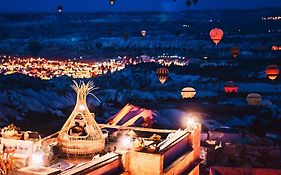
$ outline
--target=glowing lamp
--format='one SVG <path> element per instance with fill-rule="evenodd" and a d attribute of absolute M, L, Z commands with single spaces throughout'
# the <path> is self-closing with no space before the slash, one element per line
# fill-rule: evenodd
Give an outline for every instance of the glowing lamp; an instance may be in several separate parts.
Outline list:
<path fill-rule="evenodd" d="M 129 149 L 131 145 L 131 139 L 132 141 L 131 137 L 127 136 L 123 136 L 121 139 L 121 146 L 126 149 Z"/>
<path fill-rule="evenodd" d="M 269 65 L 269 67 L 268 65 L 265 71 L 265 72 L 267 76 L 270 80 L 275 80 L 277 78 L 280 71 L 278 66 L 276 65 Z"/>
<path fill-rule="evenodd" d="M 210 32 L 210 36 L 213 41 L 215 44 L 216 45 L 220 42 L 222 38 L 224 33 L 223 32 L 221 29 L 215 28 L 214 30 L 213 28 Z"/>
<path fill-rule="evenodd" d="M 188 119 L 187 117 L 186 124 L 186 128 L 190 129 L 194 127 L 195 126 L 195 122 L 194 119 L 189 117 Z"/>
<path fill-rule="evenodd" d="M 35 151 L 31 156 L 31 160 L 30 165 L 35 167 L 44 166 L 44 152 L 42 151 Z"/>
<path fill-rule="evenodd" d="M 79 110 L 83 111 L 86 110 L 86 106 L 82 104 L 80 105 L 79 106 Z"/>

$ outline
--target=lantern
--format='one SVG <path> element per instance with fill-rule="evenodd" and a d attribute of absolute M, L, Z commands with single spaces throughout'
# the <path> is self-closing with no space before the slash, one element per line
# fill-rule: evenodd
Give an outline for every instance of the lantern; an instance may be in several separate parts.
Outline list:
<path fill-rule="evenodd" d="M 235 83 L 234 81 L 230 81 L 228 82 L 224 85 L 224 89 L 225 93 L 237 93 L 238 91 L 238 87 Z"/>
<path fill-rule="evenodd" d="M 240 53 L 240 49 L 238 47 L 234 47 L 232 48 L 231 49 L 231 53 L 233 58 L 237 58 L 238 57 Z"/>
<path fill-rule="evenodd" d="M 116 0 L 109 0 L 110 4 L 113 5 L 114 5 L 115 1 Z"/>
<path fill-rule="evenodd" d="M 248 105 L 255 106 L 257 106 L 261 104 L 262 98 L 260 94 L 254 93 L 252 93 L 248 95 L 246 100 L 247 100 Z"/>
<path fill-rule="evenodd" d="M 182 89 L 181 94 L 182 98 L 193 98 L 196 94 L 196 90 L 194 88 L 190 87 L 186 87 Z"/>
<path fill-rule="evenodd" d="M 278 66 L 276 65 L 269 65 L 269 67 L 268 65 L 265 71 L 265 72 L 267 76 L 270 80 L 275 80 L 277 77 L 280 71 Z"/>
<path fill-rule="evenodd" d="M 147 34 L 146 30 L 143 30 L 141 31 L 141 35 L 142 37 L 146 36 L 146 32 Z"/>
<path fill-rule="evenodd" d="M 168 78 L 169 70 L 166 68 L 158 68 L 156 72 L 159 80 L 163 85 Z"/>
<path fill-rule="evenodd" d="M 59 5 L 58 8 L 58 12 L 61 13 L 63 9 L 62 5 Z"/>
<path fill-rule="evenodd" d="M 219 43 L 223 36 L 223 31 L 221 29 L 215 28 L 216 29 L 212 29 L 210 32 L 210 36 L 213 41 L 216 45 Z"/>

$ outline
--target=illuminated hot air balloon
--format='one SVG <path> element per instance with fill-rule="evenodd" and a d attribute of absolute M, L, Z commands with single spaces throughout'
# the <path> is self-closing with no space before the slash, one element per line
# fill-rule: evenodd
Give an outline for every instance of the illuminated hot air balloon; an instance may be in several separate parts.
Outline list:
<path fill-rule="evenodd" d="M 238 91 L 238 86 L 236 85 L 234 81 L 231 81 L 227 82 L 224 86 L 224 91 L 227 93 L 237 93 Z"/>
<path fill-rule="evenodd" d="M 265 72 L 267 76 L 270 80 L 275 80 L 277 78 L 280 71 L 278 66 L 276 65 L 269 65 L 269 67 L 268 65 L 265 71 Z"/>
<path fill-rule="evenodd" d="M 147 34 L 146 30 L 143 30 L 141 31 L 141 35 L 142 37 L 146 36 L 146 32 Z"/>
<path fill-rule="evenodd" d="M 216 29 L 212 29 L 210 32 L 210 36 L 213 41 L 216 45 L 219 43 L 223 36 L 223 31 L 221 29 L 215 28 Z"/>
<path fill-rule="evenodd" d="M 115 1 L 116 0 L 109 0 L 110 4 L 113 5 L 114 5 Z"/>
<path fill-rule="evenodd" d="M 247 100 L 248 105 L 255 106 L 257 106 L 261 104 L 262 98 L 260 94 L 254 93 L 252 93 L 248 95 L 246 100 Z"/>
<path fill-rule="evenodd" d="M 169 72 L 169 70 L 167 68 L 158 68 L 156 72 L 159 80 L 163 85 L 168 78 Z"/>
<path fill-rule="evenodd" d="M 58 12 L 61 13 L 63 9 L 62 5 L 59 5 L 58 8 Z"/>
<path fill-rule="evenodd" d="M 240 53 L 240 49 L 238 47 L 234 47 L 232 48 L 231 49 L 231 53 L 233 58 L 237 58 L 238 57 Z"/>
<path fill-rule="evenodd" d="M 181 90 L 181 94 L 182 98 L 193 98 L 196 94 L 196 90 L 194 88 L 190 87 L 186 87 Z"/>

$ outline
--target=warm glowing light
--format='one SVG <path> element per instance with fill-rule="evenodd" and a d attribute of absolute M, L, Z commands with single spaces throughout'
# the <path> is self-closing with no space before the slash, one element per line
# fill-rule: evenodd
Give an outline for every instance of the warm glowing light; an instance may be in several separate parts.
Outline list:
<path fill-rule="evenodd" d="M 44 166 L 44 152 L 42 151 L 38 151 L 34 152 L 31 156 L 31 160 L 30 165 L 35 167 Z"/>
<path fill-rule="evenodd" d="M 141 34 L 143 37 L 146 36 L 146 32 L 147 33 L 144 29 L 143 31 L 142 29 Z"/>
<path fill-rule="evenodd" d="M 186 127 L 189 128 L 193 128 L 195 126 L 195 122 L 193 118 L 189 117 L 188 119 L 187 117 L 186 123 Z"/>
<path fill-rule="evenodd" d="M 123 136 L 121 139 L 121 146 L 126 149 L 129 149 L 131 145 L 131 141 L 132 141 L 131 137 L 127 136 Z"/>
<path fill-rule="evenodd" d="M 274 80 L 278 77 L 280 70 L 278 66 L 279 65 L 269 65 L 268 67 L 267 65 L 265 72 L 267 76 L 270 80 Z"/>
<path fill-rule="evenodd" d="M 86 106 L 82 104 L 79 106 L 79 110 L 83 111 L 86 110 Z"/>

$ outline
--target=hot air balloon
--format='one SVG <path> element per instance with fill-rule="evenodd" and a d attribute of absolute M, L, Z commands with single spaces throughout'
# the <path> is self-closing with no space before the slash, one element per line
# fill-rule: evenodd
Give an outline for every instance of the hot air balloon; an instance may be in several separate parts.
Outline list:
<path fill-rule="evenodd" d="M 147 34 L 146 30 L 143 30 L 141 31 L 141 35 L 142 37 L 146 36 L 146 32 Z"/>
<path fill-rule="evenodd" d="M 163 85 L 168 78 L 169 70 L 166 68 L 158 68 L 156 72 L 159 80 Z"/>
<path fill-rule="evenodd" d="M 265 71 L 265 72 L 267 76 L 270 80 L 275 80 L 277 77 L 280 71 L 278 66 L 276 65 L 269 65 L 269 67 L 268 65 Z"/>
<path fill-rule="evenodd" d="M 231 53 L 233 58 L 237 58 L 238 57 L 240 53 L 240 49 L 237 47 L 232 47 L 231 49 Z"/>
<path fill-rule="evenodd" d="M 58 12 L 61 13 L 63 9 L 62 5 L 59 5 L 58 8 Z"/>
<path fill-rule="evenodd" d="M 262 98 L 260 94 L 254 93 L 252 93 L 248 95 L 246 100 L 247 100 L 248 105 L 255 106 L 257 106 L 261 104 Z"/>
<path fill-rule="evenodd" d="M 114 5 L 115 1 L 116 0 L 109 0 L 110 4 L 113 5 Z"/>
<path fill-rule="evenodd" d="M 237 93 L 238 91 L 238 86 L 236 85 L 234 81 L 231 81 L 227 82 L 224 86 L 224 91 L 227 93 Z"/>
<path fill-rule="evenodd" d="M 216 29 L 212 29 L 210 32 L 210 36 L 213 41 L 216 45 L 219 43 L 223 36 L 223 31 L 221 29 L 215 28 Z"/>
<path fill-rule="evenodd" d="M 190 87 L 186 87 L 181 90 L 181 94 L 182 98 L 193 98 L 196 94 L 196 90 L 194 88 Z"/>

